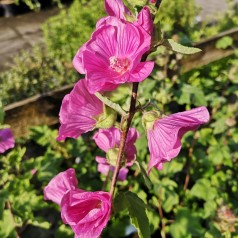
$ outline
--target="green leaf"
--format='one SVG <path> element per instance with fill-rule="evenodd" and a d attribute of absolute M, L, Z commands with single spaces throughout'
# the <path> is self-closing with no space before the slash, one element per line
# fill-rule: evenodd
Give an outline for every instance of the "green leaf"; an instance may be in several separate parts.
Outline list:
<path fill-rule="evenodd" d="M 44 221 L 44 218 L 42 217 L 34 217 L 34 220 L 28 220 L 28 224 L 32 224 L 31 225 L 45 229 L 49 229 L 51 225 L 48 221 Z"/>
<path fill-rule="evenodd" d="M 72 238 L 74 237 L 72 229 L 70 227 L 63 224 L 63 225 L 60 226 L 55 235 L 55 237 L 60 238 Z"/>
<path fill-rule="evenodd" d="M 212 188 L 210 180 L 203 178 L 205 179 L 199 179 L 192 188 L 190 192 L 192 196 L 194 196 L 201 199 L 206 200 L 204 201 L 213 200 L 217 195 L 217 191 L 213 186 Z"/>
<path fill-rule="evenodd" d="M 143 201 L 135 194 L 129 191 L 125 193 L 126 198 L 129 212 L 130 220 L 131 218 L 131 223 L 135 226 L 138 231 L 139 237 L 142 238 L 150 238 L 150 230 L 148 218 L 146 214 L 145 205 Z"/>
<path fill-rule="evenodd" d="M 199 106 L 203 105 L 206 106 L 207 104 L 206 99 L 204 93 L 201 89 L 194 86 L 189 85 L 187 84 L 183 84 L 183 85 L 180 90 L 182 90 L 178 93 L 180 94 L 178 97 L 178 103 L 181 104 L 194 104 L 195 106 Z"/>
<path fill-rule="evenodd" d="M 179 197 L 177 193 L 173 191 L 167 190 L 166 189 L 164 193 L 165 199 L 163 201 L 162 206 L 165 212 L 167 212 L 167 213 L 171 211 L 173 207 L 179 203 Z"/>
<path fill-rule="evenodd" d="M 213 217 L 215 215 L 217 207 L 217 204 L 212 200 L 207 201 L 204 205 L 204 214 L 203 218 L 205 218 L 205 219 L 209 217 Z"/>
<path fill-rule="evenodd" d="M 233 42 L 233 41 L 232 37 L 226 36 L 223 37 L 216 42 L 216 48 L 221 49 L 225 49 L 229 47 L 230 46 L 232 46 Z"/>
<path fill-rule="evenodd" d="M 143 201 L 143 200 L 139 198 L 136 194 L 129 191 L 127 192 L 118 194 L 114 201 L 114 208 L 116 212 L 126 209 L 129 211 L 129 214 L 131 222 L 135 227 L 138 231 L 138 234 L 140 238 L 149 238 L 150 236 L 150 228 L 148 218 L 146 212 L 146 206 Z"/>
<path fill-rule="evenodd" d="M 135 163 L 139 168 L 141 172 L 144 179 L 145 183 L 149 190 L 150 189 L 152 188 L 152 183 L 150 179 L 147 174 L 147 173 L 142 164 L 138 159 L 136 162 L 135 160 Z"/>
<path fill-rule="evenodd" d="M 199 237 L 203 237 L 204 235 L 204 230 L 201 225 L 199 221 L 199 217 L 190 210 L 188 208 L 184 207 L 179 209 L 176 215 L 175 221 L 170 227 L 170 231 L 172 235 L 173 238 L 186 238 Z"/>
<path fill-rule="evenodd" d="M 3 124 L 5 113 L 3 109 L 3 108 L 0 107 L 0 125 Z"/>
<path fill-rule="evenodd" d="M 118 193 L 114 200 L 114 204 L 113 202 L 114 207 L 114 211 L 117 213 L 127 208 L 127 203 L 126 199 L 124 195 L 124 193 Z"/>
<path fill-rule="evenodd" d="M 13 218 L 10 210 L 4 210 L 3 214 L 3 218 L 4 219 L 0 220 L 0 237 L 15 238 L 17 237 L 15 229 L 15 226 Z"/>
<path fill-rule="evenodd" d="M 202 51 L 200 50 L 202 49 L 197 48 L 184 46 L 176 42 L 172 39 L 164 39 L 162 43 L 162 45 L 166 47 L 168 49 L 178 53 L 185 54 L 194 54 Z"/>

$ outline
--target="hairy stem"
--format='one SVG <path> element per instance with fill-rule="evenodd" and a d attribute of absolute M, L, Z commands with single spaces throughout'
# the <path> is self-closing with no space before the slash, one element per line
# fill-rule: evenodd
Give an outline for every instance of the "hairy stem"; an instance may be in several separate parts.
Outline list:
<path fill-rule="evenodd" d="M 127 136 L 133 117 L 136 111 L 136 103 L 138 87 L 139 83 L 135 82 L 137 83 L 133 83 L 132 90 L 131 101 L 130 105 L 129 114 L 128 116 L 123 116 L 121 120 L 120 129 L 122 132 L 119 149 L 118 156 L 115 168 L 113 175 L 111 184 L 110 189 L 110 193 L 113 198 L 113 195 L 115 190 L 117 179 L 121 165 L 121 162 L 124 154 Z"/>

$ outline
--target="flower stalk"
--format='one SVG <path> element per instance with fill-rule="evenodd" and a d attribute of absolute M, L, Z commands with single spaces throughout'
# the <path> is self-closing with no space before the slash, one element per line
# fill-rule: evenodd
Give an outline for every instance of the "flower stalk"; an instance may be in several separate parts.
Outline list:
<path fill-rule="evenodd" d="M 112 180 L 110 187 L 110 191 L 109 192 L 112 198 L 113 198 L 114 193 L 116 185 L 117 179 L 119 172 L 124 153 L 127 136 L 129 129 L 131 125 L 132 120 L 137 110 L 136 111 L 136 106 L 138 91 L 139 84 L 138 82 L 134 82 L 132 85 L 132 90 L 130 106 L 128 117 L 122 116 L 120 127 L 121 132 L 122 130 L 122 134 L 119 149 L 118 156 L 115 168 L 113 175 Z M 148 55 L 148 53 L 145 53 L 142 57 L 142 58 L 141 62 L 145 62 Z"/>
<path fill-rule="evenodd" d="M 118 156 L 115 168 L 113 175 L 109 193 L 113 197 L 114 192 L 115 190 L 117 179 L 121 165 L 121 163 L 124 153 L 127 136 L 132 120 L 136 111 L 136 102 L 138 89 L 139 83 L 135 82 L 137 83 L 133 83 L 132 90 L 131 101 L 130 105 L 129 114 L 126 118 L 124 115 L 121 120 L 120 128 L 122 132 L 122 134 L 119 149 Z M 124 128 L 124 126 L 126 122 L 126 126 Z"/>

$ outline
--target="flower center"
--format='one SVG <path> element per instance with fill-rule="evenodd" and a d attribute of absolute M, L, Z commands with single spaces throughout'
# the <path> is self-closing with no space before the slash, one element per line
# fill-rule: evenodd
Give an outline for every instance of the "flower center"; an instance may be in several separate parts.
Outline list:
<path fill-rule="evenodd" d="M 111 69 L 120 74 L 121 74 L 125 73 L 128 69 L 130 65 L 130 62 L 128 58 L 118 58 L 115 56 L 113 56 L 109 58 L 110 66 Z"/>
<path fill-rule="evenodd" d="M 102 201 L 99 201 L 97 205 L 96 204 L 96 208 L 101 209 L 102 205 Z"/>

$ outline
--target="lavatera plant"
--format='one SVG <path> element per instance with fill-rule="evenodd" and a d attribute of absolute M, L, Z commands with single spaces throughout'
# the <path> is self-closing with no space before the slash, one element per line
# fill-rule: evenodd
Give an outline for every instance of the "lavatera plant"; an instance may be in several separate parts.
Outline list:
<path fill-rule="evenodd" d="M 117 181 L 126 180 L 128 171 L 136 160 L 136 148 L 134 144 L 140 136 L 136 128 L 130 128 L 135 113 L 142 113 L 142 123 L 147 133 L 150 161 L 148 167 L 148 175 L 152 169 L 163 170 L 163 164 L 176 157 L 181 149 L 181 139 L 186 132 L 197 129 L 200 125 L 209 122 L 209 111 L 203 106 L 191 110 L 170 115 L 161 112 L 154 106 L 149 103 L 143 105 L 137 104 L 137 94 L 139 83 L 145 80 L 152 72 L 154 65 L 154 61 L 147 61 L 148 55 L 156 50 L 161 45 L 179 53 L 192 54 L 200 51 L 199 49 L 186 47 L 179 44 L 170 39 L 164 39 L 156 24 L 156 20 L 161 1 L 143 1 L 139 6 L 127 0 L 128 7 L 133 5 L 131 10 L 120 0 L 105 0 L 105 8 L 108 16 L 98 20 L 96 27 L 90 38 L 78 51 L 73 60 L 73 65 L 79 73 L 85 74 L 85 78 L 78 81 L 72 91 L 64 97 L 60 112 L 60 126 L 57 140 L 64 141 L 67 137 L 76 138 L 89 131 L 99 129 L 93 137 L 98 147 L 105 152 L 105 157 L 95 157 L 98 164 L 98 171 L 106 176 L 106 181 L 111 181 L 109 191 L 85 191 L 77 187 L 78 183 L 74 169 L 70 168 L 52 179 L 44 191 L 45 199 L 56 203 L 60 206 L 62 221 L 72 227 L 76 238 L 98 238 L 114 212 L 113 206 Z M 149 224 L 145 210 L 146 206 L 137 195 L 128 191 L 120 195 L 121 206 L 127 206 L 132 224 L 138 229 L 139 237 L 150 237 Z M 132 89 L 129 110 L 125 110 L 118 104 L 111 101 L 109 97 L 105 96 L 107 92 L 115 90 L 121 85 L 132 83 Z M 132 209 L 131 203 L 139 204 L 140 213 Z M 120 123 L 118 120 L 120 114 Z"/>

